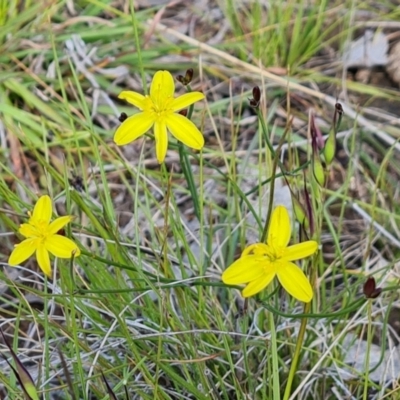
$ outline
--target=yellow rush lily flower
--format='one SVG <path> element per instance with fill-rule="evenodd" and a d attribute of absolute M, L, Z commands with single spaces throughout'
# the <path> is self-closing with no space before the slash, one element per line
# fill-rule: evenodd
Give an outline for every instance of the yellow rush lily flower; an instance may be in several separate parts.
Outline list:
<path fill-rule="evenodd" d="M 173 76 L 167 71 L 159 71 L 154 75 L 150 90 L 150 95 L 142 96 L 144 95 L 131 91 L 123 91 L 118 97 L 125 100 L 142 111 L 126 119 L 118 128 L 114 137 L 114 142 L 118 145 L 124 145 L 135 140 L 145 133 L 154 126 L 154 134 L 156 142 L 156 154 L 158 162 L 162 163 L 166 155 L 168 144 L 168 129 L 175 138 L 191 148 L 199 150 L 204 146 L 204 140 L 203 136 L 196 126 L 187 118 L 177 112 L 206 97 L 200 92 L 189 92 L 174 99 L 175 86 Z"/>
<path fill-rule="evenodd" d="M 9 265 L 14 266 L 18 265 L 30 257 L 36 251 L 37 262 L 44 273 L 51 278 L 51 267 L 49 253 L 60 258 L 69 258 L 79 256 L 80 251 L 77 245 L 70 239 L 56 233 L 72 220 L 73 216 L 64 216 L 56 219 L 50 223 L 52 212 L 52 203 L 48 194 L 40 197 L 36 204 L 32 213 L 28 213 L 30 217 L 28 223 L 20 224 L 19 233 L 27 238 L 20 243 L 16 245 L 10 256 L 8 261 Z"/>
<path fill-rule="evenodd" d="M 234 285 L 248 283 L 242 292 L 243 297 L 247 297 L 252 296 L 264 289 L 273 279 L 276 276 L 286 291 L 295 298 L 303 302 L 310 302 L 313 296 L 313 291 L 309 281 L 303 272 L 297 265 L 292 262 L 309 256 L 315 253 L 319 247 L 317 241 L 308 241 L 290 246 L 288 246 L 291 235 L 291 225 L 289 215 L 287 209 L 283 206 L 279 206 L 274 209 L 272 215 L 266 244 L 262 243 L 258 243 L 248 246 L 243 252 L 240 258 L 231 265 L 222 275 L 222 281 L 226 284 Z"/>

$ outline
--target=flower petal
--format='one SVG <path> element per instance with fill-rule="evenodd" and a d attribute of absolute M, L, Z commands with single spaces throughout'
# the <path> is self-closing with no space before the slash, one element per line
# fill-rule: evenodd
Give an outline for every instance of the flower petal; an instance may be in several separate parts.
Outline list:
<path fill-rule="evenodd" d="M 315 241 L 307 241 L 305 242 L 300 243 L 287 247 L 285 250 L 282 260 L 291 261 L 298 260 L 309 256 L 313 254 L 317 251 L 318 247 L 318 243 Z"/>
<path fill-rule="evenodd" d="M 27 259 L 32 256 L 36 249 L 38 243 L 36 238 L 31 238 L 23 241 L 15 246 L 9 258 L 8 263 L 9 265 L 14 266 L 19 265 Z"/>
<path fill-rule="evenodd" d="M 36 203 L 29 222 L 40 221 L 44 222 L 48 224 L 50 221 L 52 214 L 52 203 L 50 198 L 48 195 L 44 195 L 40 197 Z"/>
<path fill-rule="evenodd" d="M 275 270 L 271 268 L 272 269 L 268 271 L 268 273 L 264 275 L 260 278 L 252 281 L 243 289 L 242 294 L 243 297 L 248 297 L 252 296 L 256 294 L 265 288 L 271 282 L 275 275 Z"/>
<path fill-rule="evenodd" d="M 246 256 L 251 254 L 261 256 L 269 255 L 270 254 L 270 250 L 269 246 L 263 243 L 257 243 L 250 245 L 247 248 L 246 247 L 242 253 L 241 257 Z"/>
<path fill-rule="evenodd" d="M 309 281 L 303 272 L 298 266 L 290 262 L 283 263 L 277 270 L 277 275 L 280 282 L 286 291 L 292 296 L 298 300 L 306 303 L 310 302 L 313 296 L 313 291 L 311 285 Z"/>
<path fill-rule="evenodd" d="M 36 237 L 40 235 L 40 233 L 36 227 L 37 226 L 25 223 L 23 224 L 21 224 L 19 228 L 19 233 L 28 238 L 31 237 Z"/>
<path fill-rule="evenodd" d="M 166 154 L 168 146 L 168 137 L 167 128 L 164 122 L 155 122 L 154 129 L 154 133 L 156 144 L 156 155 L 157 159 L 160 164 L 164 161 Z"/>
<path fill-rule="evenodd" d="M 143 110 L 145 102 L 145 96 L 139 93 L 132 91 L 122 91 L 118 96 L 119 100 L 120 99 L 126 100 L 129 103 L 142 110 Z"/>
<path fill-rule="evenodd" d="M 150 88 L 150 96 L 152 100 L 159 108 L 163 108 L 167 99 L 172 99 L 174 95 L 175 89 L 174 80 L 170 72 L 166 71 L 157 71 L 153 78 Z"/>
<path fill-rule="evenodd" d="M 267 243 L 272 246 L 280 248 L 284 248 L 288 245 L 291 235 L 291 225 L 288 211 L 285 206 L 279 205 L 274 210 L 272 214 L 269 228 L 268 233 Z"/>
<path fill-rule="evenodd" d="M 43 243 L 40 243 L 38 247 L 37 246 L 36 256 L 38 264 L 41 269 L 47 276 L 51 277 L 51 266 L 50 261 L 49 254 Z"/>
<path fill-rule="evenodd" d="M 194 149 L 200 150 L 204 145 L 204 137 L 198 129 L 194 124 L 194 123 L 182 115 L 178 114 L 171 114 L 166 117 L 166 124 L 168 129 L 172 134 L 175 138 L 183 143 L 187 146 Z"/>
<path fill-rule="evenodd" d="M 152 127 L 154 123 L 154 119 L 152 118 L 150 113 L 141 112 L 130 117 L 125 120 L 118 128 L 115 133 L 114 138 L 114 142 L 118 145 L 124 145 L 131 142 L 135 140 L 146 132 Z"/>
<path fill-rule="evenodd" d="M 265 272 L 265 266 L 269 267 L 268 266 L 268 262 L 265 257 L 261 257 L 252 255 L 248 256 L 242 257 L 237 260 L 223 272 L 222 277 L 222 281 L 226 284 L 230 284 L 232 285 L 246 283 L 262 277 Z"/>
<path fill-rule="evenodd" d="M 191 92 L 184 94 L 174 99 L 171 104 L 171 108 L 172 108 L 174 112 L 178 111 L 182 109 L 186 108 L 192 104 L 205 98 L 204 94 L 200 92 Z"/>
<path fill-rule="evenodd" d="M 51 235 L 55 234 L 60 230 L 74 218 L 71 216 L 63 216 L 56 219 L 49 225 L 48 230 L 48 234 Z"/>
<path fill-rule="evenodd" d="M 70 239 L 64 236 L 58 235 L 52 235 L 47 238 L 45 242 L 45 246 L 46 250 L 55 256 L 59 258 L 71 258 L 74 251 L 76 257 L 80 255 L 80 251 L 76 243 L 75 243 Z"/>

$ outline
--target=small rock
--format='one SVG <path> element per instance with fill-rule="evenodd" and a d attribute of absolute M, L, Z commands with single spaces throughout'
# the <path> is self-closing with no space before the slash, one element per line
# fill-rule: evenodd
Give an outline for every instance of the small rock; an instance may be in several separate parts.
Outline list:
<path fill-rule="evenodd" d="M 391 79 L 400 86 L 400 42 L 397 42 L 391 49 L 388 58 L 387 68 L 387 72 Z"/>

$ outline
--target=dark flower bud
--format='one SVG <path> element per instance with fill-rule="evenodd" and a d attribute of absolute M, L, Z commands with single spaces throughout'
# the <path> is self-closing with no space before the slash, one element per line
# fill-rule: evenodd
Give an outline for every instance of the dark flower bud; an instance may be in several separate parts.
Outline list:
<path fill-rule="evenodd" d="M 185 118 L 187 116 L 188 110 L 186 109 L 182 109 L 184 110 L 180 110 L 179 113 L 180 114 L 184 116 Z"/>
<path fill-rule="evenodd" d="M 260 102 L 261 96 L 261 92 L 259 87 L 257 86 L 255 86 L 252 91 L 253 97 L 253 98 L 256 102 Z"/>
<path fill-rule="evenodd" d="M 191 68 L 186 71 L 185 76 L 179 75 L 176 78 L 177 80 L 185 86 L 187 86 L 192 80 L 194 72 L 192 68 Z"/>
<path fill-rule="evenodd" d="M 375 279 L 373 277 L 369 277 L 365 283 L 364 284 L 363 288 L 363 292 L 366 297 L 366 298 L 373 299 L 377 298 L 380 294 L 382 290 L 381 288 L 377 288 Z"/>
<path fill-rule="evenodd" d="M 335 130 L 335 134 L 336 134 L 339 128 L 344 111 L 342 106 L 340 103 L 336 103 L 335 106 L 335 110 L 333 120 L 333 129 Z"/>
<path fill-rule="evenodd" d="M 254 108 L 258 108 L 260 103 L 261 97 L 261 91 L 259 87 L 257 86 L 255 86 L 252 91 L 253 97 L 254 98 L 249 99 L 250 106 Z"/>
<path fill-rule="evenodd" d="M 124 122 L 128 117 L 126 113 L 124 112 L 122 112 L 119 117 L 118 119 L 120 122 Z"/>
<path fill-rule="evenodd" d="M 344 113 L 344 111 L 341 104 L 340 103 L 336 103 L 335 106 L 335 113 L 336 111 L 339 115 L 343 115 Z"/>

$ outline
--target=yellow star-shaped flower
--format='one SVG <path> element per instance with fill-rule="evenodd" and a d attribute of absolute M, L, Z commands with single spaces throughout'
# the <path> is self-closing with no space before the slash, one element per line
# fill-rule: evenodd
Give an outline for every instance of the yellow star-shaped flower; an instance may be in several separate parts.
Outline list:
<path fill-rule="evenodd" d="M 189 147 L 199 150 L 204 146 L 204 140 L 203 136 L 196 126 L 187 118 L 177 112 L 206 97 L 200 92 L 190 92 L 174 98 L 175 87 L 172 75 L 167 71 L 158 71 L 154 76 L 150 89 L 150 95 L 142 96 L 144 95 L 131 91 L 123 91 L 118 97 L 125 100 L 142 111 L 128 118 L 120 125 L 115 134 L 114 141 L 117 145 L 124 145 L 136 139 L 153 127 L 156 144 L 156 154 L 158 162 L 162 163 L 166 155 L 168 144 L 168 130 L 177 139 Z"/>
<path fill-rule="evenodd" d="M 243 252 L 240 258 L 231 265 L 222 275 L 222 281 L 226 284 L 234 285 L 247 283 L 247 286 L 243 289 L 242 294 L 245 297 L 253 296 L 262 290 L 277 276 L 279 281 L 287 292 L 297 299 L 303 302 L 310 302 L 313 296 L 313 291 L 309 281 L 303 272 L 297 265 L 292 262 L 309 256 L 315 253 L 319 247 L 317 241 L 308 241 L 290 246 L 288 246 L 291 235 L 291 227 L 289 215 L 287 209 L 283 206 L 279 206 L 274 209 L 272 215 L 267 239 L 267 243 L 258 243 L 248 246 Z"/>
<path fill-rule="evenodd" d="M 52 212 L 52 203 L 49 196 L 45 195 L 40 197 L 36 204 L 32 213 L 29 213 L 30 217 L 29 222 L 21 225 L 19 229 L 20 234 L 27 238 L 20 243 L 16 245 L 10 256 L 8 261 L 9 265 L 14 266 L 18 265 L 30 257 L 35 251 L 37 260 L 40 267 L 45 274 L 51 277 L 51 267 L 49 253 L 60 258 L 69 258 L 79 256 L 80 251 L 77 245 L 70 239 L 56 233 L 72 220 L 73 216 L 64 216 L 56 219 L 50 223 Z"/>

